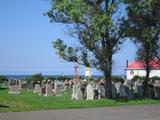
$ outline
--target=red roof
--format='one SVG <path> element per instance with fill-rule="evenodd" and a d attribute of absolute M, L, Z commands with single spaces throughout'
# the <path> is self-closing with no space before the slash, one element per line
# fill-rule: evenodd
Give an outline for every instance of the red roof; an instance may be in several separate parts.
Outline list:
<path fill-rule="evenodd" d="M 144 69 L 145 67 L 145 66 L 142 61 L 135 61 L 131 63 L 128 65 L 129 70 L 130 69 Z M 150 62 L 150 64 L 152 67 L 152 69 L 160 69 L 160 61 L 158 60 L 154 60 Z"/>

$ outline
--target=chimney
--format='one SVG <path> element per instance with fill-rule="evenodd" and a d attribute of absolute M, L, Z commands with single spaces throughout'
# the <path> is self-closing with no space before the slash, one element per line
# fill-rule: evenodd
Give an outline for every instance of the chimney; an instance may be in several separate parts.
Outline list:
<path fill-rule="evenodd" d="M 126 60 L 126 68 L 128 68 L 128 60 Z"/>

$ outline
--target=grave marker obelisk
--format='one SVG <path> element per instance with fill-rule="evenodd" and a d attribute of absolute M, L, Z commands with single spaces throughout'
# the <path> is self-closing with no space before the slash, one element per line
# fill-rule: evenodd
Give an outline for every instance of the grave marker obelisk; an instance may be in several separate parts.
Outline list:
<path fill-rule="evenodd" d="M 74 78 L 75 84 L 79 83 L 79 78 L 78 71 L 78 67 L 75 63 L 74 70 Z"/>

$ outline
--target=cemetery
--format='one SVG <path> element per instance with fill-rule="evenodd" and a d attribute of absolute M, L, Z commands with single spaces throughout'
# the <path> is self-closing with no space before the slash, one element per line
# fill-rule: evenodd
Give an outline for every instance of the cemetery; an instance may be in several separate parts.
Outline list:
<path fill-rule="evenodd" d="M 160 103 L 160 80 L 156 77 L 152 77 L 149 82 L 148 91 L 148 98 L 144 97 L 143 86 L 143 80 L 141 76 L 136 76 L 131 80 L 124 79 L 119 77 L 112 77 L 112 99 L 105 99 L 105 83 L 104 79 L 92 78 L 87 77 L 82 79 L 78 74 L 77 68 L 75 66 L 75 74 L 73 78 L 61 80 L 55 79 L 37 79 L 33 77 L 35 80 L 28 80 L 30 81 L 22 80 L 13 80 L 9 79 L 8 81 L 4 81 L 1 85 L 0 90 L 0 107 L 0 112 L 17 111 L 24 111 L 39 110 L 58 109 L 79 108 L 98 107 L 123 105 L 142 104 L 147 104 Z"/>
<path fill-rule="evenodd" d="M 0 31 L 0 113 L 0 120 L 91 120 L 160 120 L 160 0 L 9 0 L 1 0 L 0 9 L 1 14 Z"/>

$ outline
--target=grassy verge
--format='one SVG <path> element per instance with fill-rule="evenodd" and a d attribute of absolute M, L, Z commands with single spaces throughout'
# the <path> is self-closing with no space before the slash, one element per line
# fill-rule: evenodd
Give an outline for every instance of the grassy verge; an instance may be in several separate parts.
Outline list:
<path fill-rule="evenodd" d="M 23 91 L 19 94 L 18 95 L 14 94 L 8 94 L 8 90 L 3 88 L 0 88 L 0 112 L 13 112 L 28 111 L 43 110 L 58 109 L 62 109 L 81 108 L 87 108 L 96 107 L 115 106 L 126 105 L 145 104 L 153 104 L 160 103 L 160 100 L 146 99 L 142 99 L 124 100 L 113 100 L 105 99 L 89 101 L 88 100 L 78 101 L 71 100 L 71 94 L 67 94 L 63 93 L 63 95 L 58 97 L 54 96 L 46 97 L 37 95 L 32 92 Z"/>

